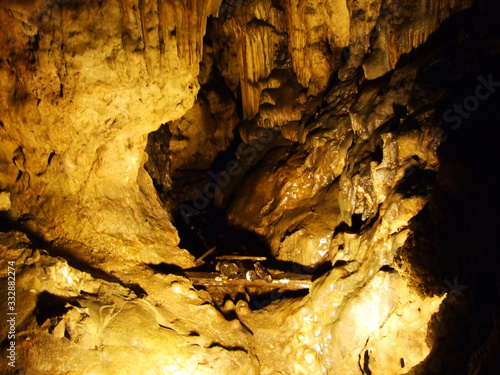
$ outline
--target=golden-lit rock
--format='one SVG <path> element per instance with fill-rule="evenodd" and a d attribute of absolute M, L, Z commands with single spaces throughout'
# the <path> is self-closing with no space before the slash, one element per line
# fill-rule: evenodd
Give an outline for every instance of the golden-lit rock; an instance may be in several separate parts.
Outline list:
<path fill-rule="evenodd" d="M 444 297 L 432 297 L 422 298 L 417 294 L 413 292 L 403 283 L 399 283 L 394 290 L 398 296 L 398 301 L 393 314 L 387 320 L 378 332 L 367 341 L 364 353 L 360 355 L 360 365 L 365 371 L 369 369 L 372 374 L 404 374 L 422 361 L 429 355 L 431 347 L 428 338 L 432 334 L 429 322 L 435 319 Z"/>
<path fill-rule="evenodd" d="M 3 191 L 1 192 L 0 193 L 0 211 L 8 211 L 11 207 L 10 193 L 8 192 Z"/>
<path fill-rule="evenodd" d="M 360 374 L 360 368 L 373 370 L 377 373 L 399 374 L 401 370 L 400 358 L 405 358 L 407 368 L 402 373 L 407 372 L 411 365 L 424 359 L 430 351 L 425 338 L 428 332 L 426 323 L 438 310 L 443 297 L 436 297 L 423 300 L 412 290 L 407 288 L 406 284 L 396 272 L 377 272 L 366 285 L 358 285 L 362 280 L 357 277 L 353 266 L 342 269 L 334 269 L 328 276 L 317 281 L 310 295 L 301 300 L 276 302 L 266 307 L 264 311 L 253 312 L 237 310 L 240 318 L 252 331 L 256 341 L 257 355 L 261 361 L 261 374 L 273 374 L 272 369 L 279 368 L 282 373 L 291 374 L 326 374 L 339 372 L 349 374 Z M 391 356 L 391 350 L 397 346 L 398 357 Z M 411 339 L 420 340 L 411 346 L 406 346 Z M 377 367 L 381 361 L 387 361 L 387 367 Z M 391 328 L 394 335 L 388 333 Z M 401 331 L 401 337 L 396 333 Z"/>
<path fill-rule="evenodd" d="M 394 1 L 386 8 L 380 9 L 378 20 L 370 36 L 375 41 L 371 43 L 373 51 L 362 64 L 366 79 L 374 79 L 382 76 L 396 67 L 399 58 L 425 42 L 434 31 L 448 18 L 453 14 L 471 7 L 473 0 L 449 0 L 443 1 L 431 0 L 427 1 L 404 2 Z"/>
<path fill-rule="evenodd" d="M 251 349 L 252 342 L 251 337 L 237 321 L 228 322 L 210 303 L 210 298 L 194 289 L 187 280 L 171 276 L 156 278 L 155 283 L 157 289 L 148 290 L 148 296 L 139 297 L 131 290 L 115 282 L 108 282 L 69 266 L 66 261 L 51 257 L 37 250 L 33 251 L 30 243 L 24 235 L 18 232 L 0 233 L 0 249 L 2 269 L 7 269 L 4 261 L 14 261 L 16 265 L 17 304 L 16 329 L 19 334 L 17 349 L 23 356 L 23 365 L 35 373 L 44 373 L 48 371 L 55 373 L 75 372 L 83 374 L 112 372 L 122 374 L 154 372 L 159 373 L 173 373 L 180 370 L 189 373 L 219 374 L 228 371 L 243 375 L 259 373 L 259 365 Z M 6 274 L 2 274 L 1 293 L 6 293 Z M 7 326 L 3 320 L 0 326 L 2 338 L 6 334 Z M 7 374 L 7 364 L 3 360 L 0 369 Z M 6 300 L 2 299 L 2 312 L 6 307 Z"/>
<path fill-rule="evenodd" d="M 144 153 L 148 133 L 156 129 L 162 124 L 180 117 L 192 106 L 199 87 L 197 78 L 202 52 L 202 41 L 207 17 L 217 12 L 219 1 L 198 1 L 187 3 L 173 0 L 154 2 L 125 1 L 61 2 L 43 1 L 32 3 L 6 2 L 0 10 L 1 24 L 10 32 L 1 34 L 0 107 L 2 154 L 2 187 L 12 193 L 12 212 L 15 217 L 26 216 L 34 218 L 32 228 L 49 240 L 64 240 L 66 247 L 94 249 L 97 254 L 85 260 L 97 264 L 112 255 L 127 259 L 158 263 L 164 261 L 185 266 L 192 264 L 190 254 L 175 247 L 179 240 L 167 214 L 156 196 L 151 180 L 142 167 L 146 160 Z"/>
<path fill-rule="evenodd" d="M 425 294 L 423 275 L 431 272 L 442 253 L 432 254 L 422 266 L 414 240 L 423 220 L 438 206 L 431 190 L 441 173 L 437 150 L 443 136 L 441 113 L 462 72 L 450 71 L 451 82 L 428 83 L 454 65 L 448 60 L 439 58 L 440 51 L 430 37 L 448 18 L 472 6 L 472 1 L 225 0 L 19 1 L 9 0 L 0 6 L 0 220 L 0 294 L 7 296 L 8 265 L 16 263 L 17 364 L 29 373 L 218 374 L 383 374 L 426 373 L 427 360 L 443 347 L 436 331 L 445 311 L 467 307 L 462 301 L 450 303 L 460 293 L 444 289 L 435 275 L 432 294 Z M 194 256 L 179 246 L 179 236 L 173 220 L 177 204 L 191 198 L 209 182 L 217 184 L 210 172 L 228 159 L 239 164 L 226 185 L 200 210 L 190 229 L 202 223 L 218 242 L 214 250 L 257 252 L 260 242 L 285 272 L 312 273 L 310 290 L 291 293 L 239 290 L 216 298 L 211 289 L 195 289 L 181 269 L 194 266 Z M 496 319 L 491 337 L 470 344 L 477 352 L 471 364 L 485 367 L 500 325 Z M 210 222 L 207 206 L 224 211 L 231 227 Z M 5 319 L 0 322 L 0 342 L 10 329 Z M 480 298 L 496 294 L 474 287 Z M 481 256 L 483 244 L 470 235 Z M 0 311 L 7 311 L 7 299 L 1 298 Z M 472 28 L 456 39 L 462 41 L 470 37 Z M 7 373 L 7 364 L 0 360 L 0 372 Z M 469 206 L 481 202 L 479 191 Z M 259 240 L 245 242 L 244 233 Z"/>
<path fill-rule="evenodd" d="M 389 131 L 376 131 L 394 117 L 393 105 L 406 106 L 414 84 L 415 70 L 405 68 L 394 73 L 383 94 L 377 84 L 366 83 L 358 93 L 352 89 L 353 83 L 345 83 L 343 89 L 352 94 L 341 96 L 333 90 L 328 96 L 332 104 L 303 130 L 305 142 L 292 151 L 284 148 L 274 151 L 254 174 L 247 177 L 232 203 L 228 218 L 237 225 L 242 226 L 267 238 L 272 251 L 278 258 L 309 266 L 321 263 L 329 251 L 333 233 L 342 220 L 352 226 L 352 215 L 361 215 L 361 220 L 365 221 L 374 217 L 383 210 L 386 197 L 403 181 L 408 170 L 418 168 L 432 173 L 437 167 L 436 149 L 441 136 L 431 128 L 425 128 L 393 134 Z M 392 231 L 379 235 L 380 240 L 386 239 Z M 332 184 L 338 177 L 339 187 Z M 410 215 L 401 227 L 407 225 Z M 418 209 L 410 211 L 415 215 Z M 419 202 L 415 207 L 423 207 Z"/>
<path fill-rule="evenodd" d="M 347 150 L 352 141 L 348 121 L 339 120 L 337 124 L 333 123 L 331 129 L 321 131 L 309 136 L 305 144 L 300 147 L 296 153 L 291 153 L 285 149 L 274 151 L 260 169 L 244 181 L 236 200 L 232 204 L 229 214 L 230 220 L 268 238 L 273 253 L 278 255 L 281 241 L 286 232 L 294 232 L 292 228 L 301 226 L 301 220 L 312 220 L 305 218 L 312 216 L 321 221 L 320 216 L 314 213 L 315 209 L 319 210 L 328 199 L 335 199 L 328 191 L 328 187 L 342 171 Z M 290 251 L 285 249 L 291 245 L 284 244 L 282 260 L 292 260 L 307 266 L 318 261 L 323 257 L 316 254 L 307 255 L 294 252 L 294 256 L 286 256 Z M 327 236 L 312 239 L 311 250 L 318 244 L 313 245 L 314 241 L 321 241 L 324 247 L 323 252 L 328 248 Z M 329 223 L 324 225 L 326 232 L 334 231 L 336 224 Z M 244 211 L 248 215 L 242 216 L 237 213 Z M 315 258 L 314 262 L 310 261 L 309 256 Z M 327 218 L 335 222 L 336 218 Z M 291 239 L 287 241 L 298 241 Z"/>
<path fill-rule="evenodd" d="M 289 39 L 289 49 L 294 70 L 301 85 L 309 88 L 309 94 L 314 95 L 326 89 L 330 75 L 340 64 L 341 49 L 349 44 L 350 18 L 347 2 L 343 0 L 327 1 L 309 1 L 305 2 L 296 0 L 285 1 L 285 9 Z"/>
<path fill-rule="evenodd" d="M 215 21 L 209 34 L 214 43 L 213 50 L 220 58 L 215 63 L 229 88 L 236 94 L 241 96 L 244 120 L 256 117 L 260 126 L 267 127 L 284 126 L 287 122 L 300 120 L 306 109 L 304 95 L 315 96 L 325 90 L 334 72 L 340 68 L 339 78 L 348 78 L 354 70 L 362 64 L 366 78 L 375 79 L 394 69 L 400 57 L 423 43 L 452 14 L 471 7 L 472 1 L 459 2 L 452 0 L 443 3 L 438 1 L 405 3 L 397 2 L 386 4 L 378 0 L 371 0 L 351 2 L 342 0 L 328 1 L 306 1 L 288 0 L 278 3 L 267 0 L 238 2 L 223 22 Z M 343 60 L 348 60 L 346 65 L 342 66 Z"/>

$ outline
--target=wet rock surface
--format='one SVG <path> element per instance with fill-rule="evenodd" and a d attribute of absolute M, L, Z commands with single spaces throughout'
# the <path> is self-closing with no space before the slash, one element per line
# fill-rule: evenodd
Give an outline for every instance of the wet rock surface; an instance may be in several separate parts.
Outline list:
<path fill-rule="evenodd" d="M 258 374 L 258 362 L 253 352 L 252 338 L 237 320 L 228 321 L 213 307 L 209 293 L 196 291 L 186 279 L 173 276 L 156 275 L 150 270 L 141 270 L 141 277 L 148 277 L 152 290 L 143 291 L 142 297 L 113 279 L 106 281 L 71 267 L 66 261 L 47 255 L 45 251 L 33 250 L 31 244 L 24 234 L 17 232 L 0 234 L 0 249 L 2 257 L 2 269 L 6 269 L 6 261 L 14 261 L 16 265 L 18 312 L 17 321 L 19 361 L 23 363 L 22 368 L 39 373 L 61 373 L 77 371 L 81 373 L 182 373 L 220 373 L 220 369 L 242 374 Z M 2 322 L 2 336 L 6 336 L 7 326 Z M 2 361 L 2 372 L 7 373 L 7 364 Z M 196 319 L 200 315 L 207 316 L 206 320 Z M 158 299 L 153 297 L 161 289 Z"/>
<path fill-rule="evenodd" d="M 16 264 L 16 361 L 18 373 L 286 374 L 490 374 L 496 371 L 494 356 L 499 346 L 499 299 L 495 209 L 497 190 L 493 172 L 498 131 L 500 44 L 495 17 L 499 6 L 490 1 L 212 1 L 151 1 L 43 1 L 28 3 L 7 2 L 0 7 L 0 19 L 6 31 L 0 32 L 0 166 L 0 294 L 7 295 L 7 261 Z M 280 271 L 311 276 L 311 290 L 292 293 L 245 288 L 224 292 L 193 286 L 184 271 L 220 254 L 261 255 L 280 265 Z M 8 324 L 3 319 L 0 327 L 1 349 L 7 348 Z M 1 361 L 1 373 L 13 370 Z M 2 298 L 1 311 L 7 311 L 7 301 Z M 200 260 L 210 247 L 217 250 Z"/>

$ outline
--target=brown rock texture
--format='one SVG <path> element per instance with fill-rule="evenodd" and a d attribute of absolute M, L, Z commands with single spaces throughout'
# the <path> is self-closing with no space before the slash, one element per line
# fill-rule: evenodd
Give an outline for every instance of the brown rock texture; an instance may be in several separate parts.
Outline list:
<path fill-rule="evenodd" d="M 279 2 L 268 0 L 239 2 L 222 25 L 214 25 L 214 49 L 221 57 L 216 63 L 229 88 L 236 92 L 239 87 L 243 108 L 243 117 L 248 120 L 258 114 L 259 125 L 265 127 L 282 126 L 291 121 L 300 120 L 305 111 L 307 98 L 322 93 L 329 84 L 332 75 L 348 58 L 348 64 L 342 67 L 340 76 L 348 76 L 348 72 L 362 64 L 367 79 L 375 79 L 394 69 L 399 58 L 426 41 L 429 36 L 449 16 L 472 5 L 472 1 L 394 1 L 390 2 L 372 1 L 300 1 L 290 0 Z"/>
<path fill-rule="evenodd" d="M 60 2 L 43 1 L 27 4 L 12 2 L 3 2 L 0 12 L 1 22 L 6 31 L 1 33 L 1 101 L 0 116 L 2 123 L 2 188 L 12 192 L 12 212 L 48 241 L 56 240 L 68 248 L 86 246 L 94 254 L 85 257 L 87 262 L 98 263 L 115 256 L 135 261 L 158 263 L 164 261 L 185 266 L 190 264 L 190 254 L 175 247 L 179 240 L 166 212 L 156 196 L 151 180 L 142 167 L 148 158 L 144 153 L 148 134 L 164 123 L 182 116 L 192 105 L 199 86 L 197 79 L 202 52 L 202 43 L 207 17 L 217 12 L 219 2 L 193 1 L 186 3 L 182 1 L 66 1 Z"/>
<path fill-rule="evenodd" d="M 5 0 L 0 5 L 0 312 L 8 310 L 8 266 L 16 265 L 16 370 L 0 360 L 0 373 L 43 374 L 261 374 L 265 375 L 392 374 L 494 374 L 499 325 L 497 247 L 494 202 L 498 186 L 491 182 L 491 155 L 498 132 L 491 124 L 498 115 L 500 47 L 494 2 L 466 0 L 90 0 Z M 222 295 L 193 286 L 185 271 L 204 262 L 194 256 L 205 252 L 207 266 L 214 251 L 268 256 L 278 271 L 311 275 L 311 289 L 304 291 L 241 289 Z M 0 346 L 5 349 L 10 325 L 0 318 Z M 477 101 L 477 108 L 463 115 L 455 108 L 468 108 Z M 189 217 L 180 212 L 180 204 L 190 208 Z M 199 242 L 187 249 L 192 236 Z M 478 84 L 485 99 L 478 100 Z"/>
<path fill-rule="evenodd" d="M 6 261 L 16 262 L 18 292 L 17 297 L 19 313 L 16 317 L 17 324 L 27 335 L 17 346 L 18 356 L 16 361 L 21 362 L 23 368 L 37 374 L 77 372 L 82 374 L 101 373 L 129 374 L 134 373 L 156 373 L 183 374 L 190 373 L 219 374 L 221 369 L 239 374 L 258 374 L 258 362 L 252 351 L 252 338 L 237 320 L 228 321 L 215 309 L 207 292 L 197 292 L 187 279 L 150 273 L 146 270 L 135 276 L 148 278 L 150 287 L 162 289 L 162 298 L 139 297 L 131 290 L 116 282 L 99 279 L 68 265 L 66 261 L 49 256 L 45 251 L 33 250 L 31 244 L 24 234 L 18 232 L 0 233 L 1 268 L 7 270 Z M 2 336 L 6 336 L 7 324 L 3 320 L 0 327 Z M 6 363 L 2 361 L 1 367 L 2 373 L 10 373 Z M 206 316 L 206 320 L 197 319 L 201 315 Z M 7 308 L 2 298 L 2 309 Z M 156 294 L 151 289 L 148 294 Z"/>

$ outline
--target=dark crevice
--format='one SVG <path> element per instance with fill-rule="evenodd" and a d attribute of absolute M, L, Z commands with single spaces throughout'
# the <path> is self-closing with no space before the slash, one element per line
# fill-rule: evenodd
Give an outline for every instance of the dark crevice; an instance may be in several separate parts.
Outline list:
<path fill-rule="evenodd" d="M 174 223 L 179 231 L 181 239 L 180 246 L 190 250 L 196 257 L 200 256 L 212 247 L 217 247 L 217 251 L 210 256 L 211 258 L 217 255 L 233 254 L 259 256 L 270 256 L 270 251 L 267 242 L 262 238 L 250 231 L 232 226 L 228 223 L 224 212 L 213 205 L 210 205 L 197 215 L 191 216 L 189 225 L 182 218 L 176 215 L 177 219 Z"/>
<path fill-rule="evenodd" d="M 366 222 L 367 221 L 362 219 L 362 214 L 353 214 L 351 217 L 352 222 L 350 227 L 347 223 L 343 222 L 341 223 L 335 228 L 333 236 L 334 237 L 340 233 L 352 233 L 350 234 L 360 233 L 361 229 Z"/>
<path fill-rule="evenodd" d="M 222 344 L 216 342 L 212 342 L 208 348 L 221 348 L 228 351 L 241 351 L 247 353 L 247 349 L 243 347 L 239 346 L 226 346 Z"/>
<path fill-rule="evenodd" d="M 378 144 L 374 152 L 372 157 L 373 161 L 374 161 L 380 164 L 382 162 L 383 158 L 383 154 L 382 147 L 379 145 Z"/>
<path fill-rule="evenodd" d="M 40 326 L 50 319 L 60 317 L 64 315 L 70 308 L 67 304 L 75 306 L 80 307 L 82 306 L 73 298 L 64 297 L 56 295 L 47 292 L 43 292 L 38 295 L 35 311 L 36 322 Z"/>
<path fill-rule="evenodd" d="M 392 267 L 388 265 L 385 265 L 380 268 L 380 271 L 385 272 L 391 273 L 392 272 L 396 272 L 396 270 Z"/>
<path fill-rule="evenodd" d="M 55 154 L 54 150 L 53 152 L 51 152 L 48 158 L 47 163 L 49 166 L 50 166 L 52 159 L 55 155 Z"/>
<path fill-rule="evenodd" d="M 370 360 L 369 351 L 367 350 L 365 350 L 364 355 L 364 364 L 362 369 L 363 373 L 367 375 L 371 375 L 372 373 L 372 372 L 369 368 L 369 358 Z"/>
<path fill-rule="evenodd" d="M 262 309 L 271 304 L 286 299 L 292 299 L 301 298 L 307 295 L 309 291 L 307 290 L 283 291 L 276 289 L 264 294 L 260 294 L 254 298 L 250 301 L 249 306 L 251 310 L 258 310 Z"/>

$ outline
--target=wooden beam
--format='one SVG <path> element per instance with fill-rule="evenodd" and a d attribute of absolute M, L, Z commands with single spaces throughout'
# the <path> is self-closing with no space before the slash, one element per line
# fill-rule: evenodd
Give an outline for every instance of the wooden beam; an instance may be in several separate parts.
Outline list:
<path fill-rule="evenodd" d="M 255 256 L 235 255 L 222 255 L 220 256 L 216 256 L 216 259 L 219 260 L 242 260 L 261 261 L 265 261 L 268 259 L 265 257 Z"/>
<path fill-rule="evenodd" d="M 285 274 L 274 275 L 272 282 L 267 282 L 262 279 L 255 279 L 251 281 L 244 278 L 226 278 L 215 272 L 186 272 L 186 275 L 194 285 L 200 285 L 214 287 L 236 287 L 240 286 L 249 287 L 255 287 L 276 289 L 289 290 L 296 290 L 309 289 L 312 282 L 312 275 L 290 274 L 291 273 Z"/>

